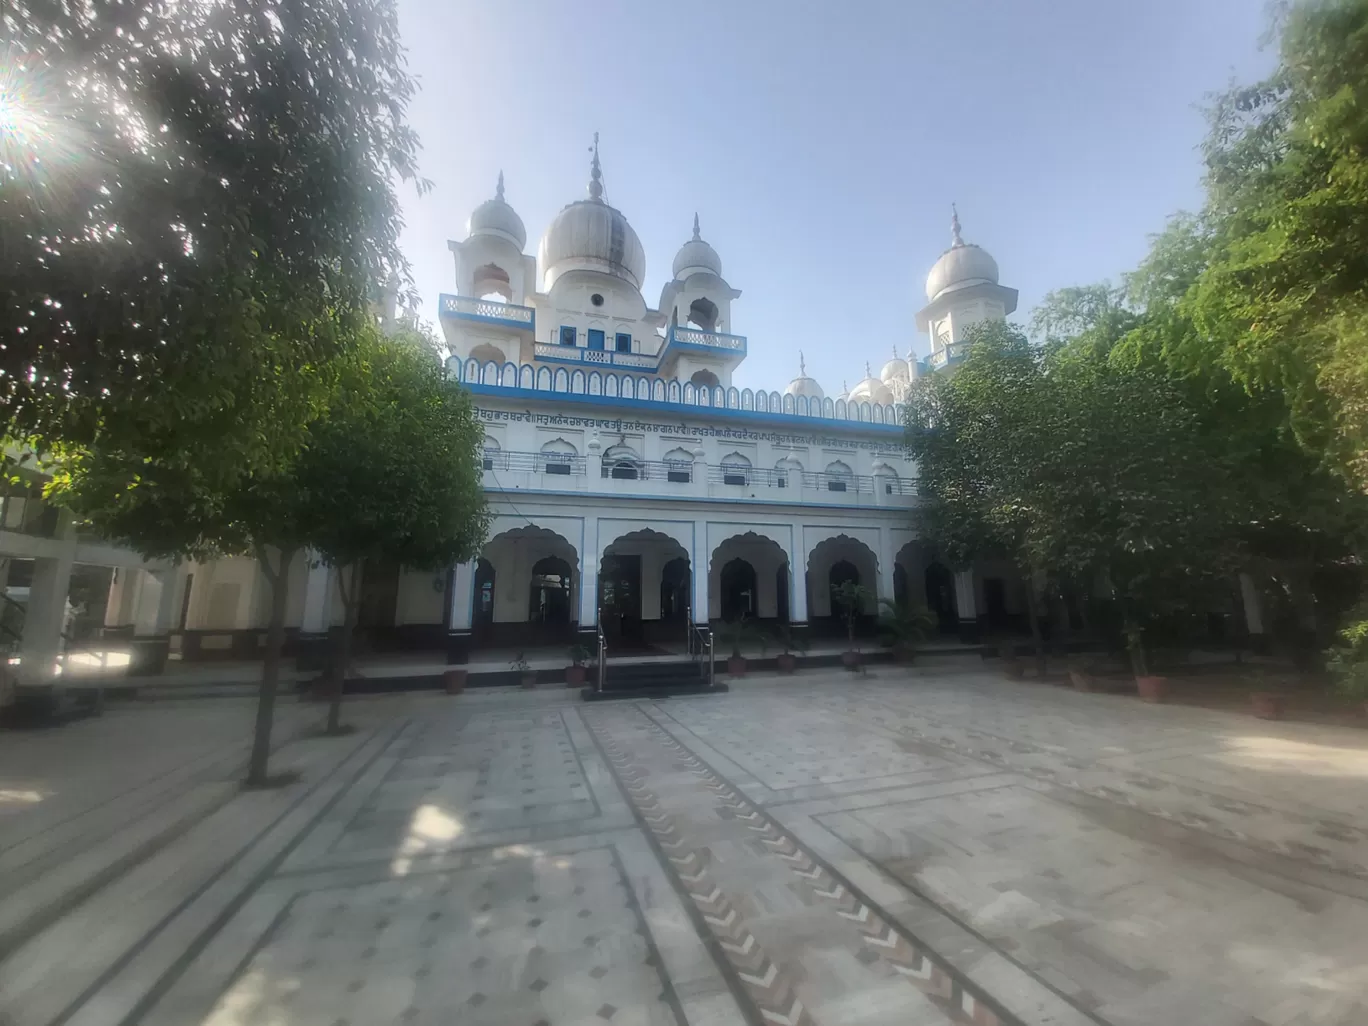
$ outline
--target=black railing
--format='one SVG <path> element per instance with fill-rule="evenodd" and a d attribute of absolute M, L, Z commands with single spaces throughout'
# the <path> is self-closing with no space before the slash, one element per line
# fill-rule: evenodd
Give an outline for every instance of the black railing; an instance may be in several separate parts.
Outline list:
<path fill-rule="evenodd" d="M 538 453 L 496 450 L 486 450 L 483 455 L 483 469 L 487 471 L 507 471 L 530 472 L 567 476 L 585 476 L 587 466 L 585 457 L 568 454 L 542 452 Z"/>

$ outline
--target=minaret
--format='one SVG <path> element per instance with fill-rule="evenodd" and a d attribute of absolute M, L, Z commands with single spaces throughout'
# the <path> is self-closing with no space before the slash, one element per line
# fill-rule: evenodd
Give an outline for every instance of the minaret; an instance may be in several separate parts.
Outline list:
<path fill-rule="evenodd" d="M 1018 291 L 1000 285 L 998 266 L 990 254 L 980 246 L 965 242 L 956 204 L 952 204 L 951 243 L 930 271 L 926 283 L 927 305 L 916 314 L 917 329 L 930 333 L 931 353 L 927 365 L 933 369 L 947 366 L 961 359 L 967 330 L 972 324 L 987 320 L 1001 320 L 1016 310 Z"/>

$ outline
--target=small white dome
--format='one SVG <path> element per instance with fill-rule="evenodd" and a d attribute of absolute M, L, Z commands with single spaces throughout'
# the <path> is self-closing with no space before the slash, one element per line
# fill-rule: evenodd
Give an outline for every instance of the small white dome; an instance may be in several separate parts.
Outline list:
<path fill-rule="evenodd" d="M 868 401 L 886 405 L 894 402 L 893 394 L 885 383 L 872 375 L 868 365 L 866 365 L 866 378 L 859 382 L 850 392 L 848 399 L 853 402 Z"/>
<path fill-rule="evenodd" d="M 504 178 L 500 171 L 495 197 L 480 204 L 471 214 L 467 224 L 467 236 L 492 235 L 505 238 L 514 243 L 520 251 L 525 247 L 527 239 L 526 229 L 520 217 L 504 199 Z"/>
<path fill-rule="evenodd" d="M 816 380 L 806 375 L 805 361 L 800 350 L 800 374 L 791 381 L 784 391 L 784 394 L 796 397 L 801 396 L 819 399 L 824 398 L 824 391 Z"/>
<path fill-rule="evenodd" d="M 889 384 L 895 381 L 905 381 L 910 379 L 909 362 L 899 357 L 894 346 L 891 359 L 882 367 L 879 377 L 884 383 Z"/>
<path fill-rule="evenodd" d="M 980 284 L 999 284 L 999 269 L 993 257 L 980 247 L 963 241 L 957 212 L 952 216 L 952 245 L 939 259 L 930 271 L 926 283 L 926 293 L 928 301 L 933 301 L 946 292 Z"/>
<path fill-rule="evenodd" d="M 842 383 L 842 390 L 838 396 L 836 397 L 837 401 L 847 401 L 850 397 L 850 389 L 844 380 Z"/>
<path fill-rule="evenodd" d="M 693 237 L 681 247 L 676 256 L 672 266 L 675 279 L 684 279 L 689 273 L 703 271 L 721 277 L 721 259 L 711 245 L 701 239 L 698 215 L 694 215 Z"/>

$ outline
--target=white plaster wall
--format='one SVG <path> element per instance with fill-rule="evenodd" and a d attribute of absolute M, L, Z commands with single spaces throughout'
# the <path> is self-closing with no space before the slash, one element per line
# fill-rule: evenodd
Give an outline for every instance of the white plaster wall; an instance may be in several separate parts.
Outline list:
<path fill-rule="evenodd" d="M 440 571 L 404 571 L 400 574 L 396 598 L 395 625 L 416 624 L 440 624 L 443 620 L 446 572 Z M 442 586 L 436 587 L 434 582 Z"/>

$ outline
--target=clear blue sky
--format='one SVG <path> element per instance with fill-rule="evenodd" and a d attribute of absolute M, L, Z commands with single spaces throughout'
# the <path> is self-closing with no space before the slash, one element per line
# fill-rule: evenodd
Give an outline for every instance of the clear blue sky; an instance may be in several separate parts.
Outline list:
<path fill-rule="evenodd" d="M 435 187 L 423 198 L 405 191 L 405 243 L 426 318 L 435 319 L 438 294 L 455 290 L 447 239 L 462 237 L 470 209 L 492 195 L 498 170 L 506 172 L 507 198 L 528 225 L 530 251 L 561 206 L 586 194 L 589 141 L 599 131 L 607 197 L 632 223 L 647 251 L 646 300 L 654 307 L 696 209 L 730 284 L 744 292 L 733 307 L 732 330 L 749 337 L 749 357 L 735 379 L 742 386 L 780 388 L 797 372 L 797 349 L 830 394 L 886 361 L 892 345 L 926 354 L 930 343 L 914 329 L 927 271 L 949 243 L 950 203 L 957 202 L 966 236 L 996 256 L 1004 284 L 1020 289 L 1019 321 L 1053 288 L 1114 278 L 1136 264 L 1169 214 L 1199 204 L 1203 98 L 1236 79 L 1262 75 L 1273 59 L 1258 43 L 1267 23 L 1261 0 L 845 0 L 744 0 L 661 3 L 654 0 L 400 0 L 402 31 L 421 90 L 410 113 L 424 145 L 420 168 Z"/>

